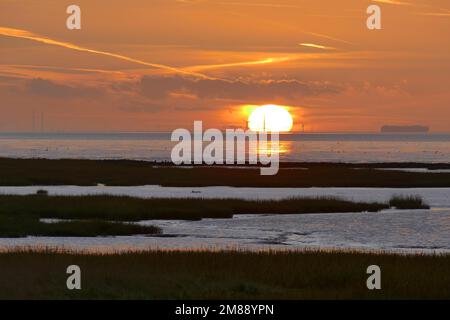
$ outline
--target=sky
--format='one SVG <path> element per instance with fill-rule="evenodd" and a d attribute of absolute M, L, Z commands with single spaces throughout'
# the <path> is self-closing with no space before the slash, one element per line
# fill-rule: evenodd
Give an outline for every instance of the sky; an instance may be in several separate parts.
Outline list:
<path fill-rule="evenodd" d="M 294 130 L 304 129 L 308 132 L 378 132 L 383 125 L 427 125 L 435 132 L 450 132 L 450 0 L 373 1 L 359 0 L 116 0 L 0 0 L 0 131 L 25 131 L 40 130 L 42 116 L 45 131 L 65 132 L 74 131 L 169 131 L 179 128 L 192 128 L 193 120 L 202 120 L 205 128 L 232 128 L 245 126 L 250 106 L 273 104 L 286 106 L 294 117 Z M 366 27 L 367 7 L 375 3 L 381 7 L 382 30 L 370 30 Z M 67 30 L 67 7 L 73 3 L 81 8 L 81 30 Z"/>

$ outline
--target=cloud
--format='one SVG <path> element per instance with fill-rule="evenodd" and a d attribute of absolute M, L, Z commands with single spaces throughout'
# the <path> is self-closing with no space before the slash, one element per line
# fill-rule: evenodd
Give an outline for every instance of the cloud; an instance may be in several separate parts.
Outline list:
<path fill-rule="evenodd" d="M 79 86 L 75 87 L 56 83 L 45 79 L 37 78 L 26 81 L 25 90 L 31 94 L 41 96 L 55 98 L 93 98 L 102 95 L 102 93 L 99 89 L 88 87 L 83 86 Z"/>
<path fill-rule="evenodd" d="M 272 100 L 280 99 L 284 100 L 295 99 L 306 96 L 315 96 L 325 94 L 334 94 L 340 91 L 340 87 L 324 82 L 304 82 L 296 80 L 276 80 L 254 81 L 235 81 L 233 82 L 220 80 L 200 79 L 190 79 L 178 76 L 167 77 L 145 76 L 140 80 L 141 94 L 149 98 L 156 99 L 165 99 L 173 93 L 183 93 L 193 95 L 201 99 L 226 99 L 240 101 L 246 103 L 266 102 Z"/>
<path fill-rule="evenodd" d="M 118 104 L 121 111 L 133 113 L 142 113 L 157 112 L 162 110 L 165 108 L 164 104 L 158 103 L 147 102 L 143 101 L 139 101 L 136 99 L 129 99 L 127 100 L 119 101 Z"/>

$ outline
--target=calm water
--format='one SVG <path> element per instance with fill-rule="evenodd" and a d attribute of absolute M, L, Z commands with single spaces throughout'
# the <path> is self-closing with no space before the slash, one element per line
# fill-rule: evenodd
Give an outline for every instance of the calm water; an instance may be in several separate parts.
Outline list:
<path fill-rule="evenodd" d="M 253 250 L 266 249 L 293 249 L 328 248 L 374 250 L 383 250 L 395 252 L 450 253 L 450 210 L 438 209 L 440 210 L 394 211 L 386 211 L 378 213 L 343 213 L 300 215 L 238 215 L 231 219 L 205 219 L 201 221 L 144 221 L 140 224 L 161 226 L 164 232 L 162 237 L 143 236 L 76 238 L 31 237 L 16 239 L 0 239 L 0 247 L 36 246 L 41 247 L 60 247 L 104 251 L 135 250 L 157 248 L 175 249 L 224 248 L 236 248 Z"/>
<path fill-rule="evenodd" d="M 450 134 L 303 134 L 283 135 L 280 148 L 280 157 L 282 161 L 319 161 L 342 162 L 428 162 L 450 162 Z M 110 133 L 98 134 L 76 133 L 44 133 L 40 134 L 14 133 L 0 133 L 0 157 L 33 158 L 47 158 L 120 159 L 169 161 L 171 149 L 176 143 L 170 142 L 170 133 Z"/>

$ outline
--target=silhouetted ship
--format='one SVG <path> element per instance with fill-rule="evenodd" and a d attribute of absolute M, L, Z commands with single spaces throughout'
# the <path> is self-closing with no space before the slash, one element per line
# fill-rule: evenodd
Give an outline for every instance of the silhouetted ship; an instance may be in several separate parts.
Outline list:
<path fill-rule="evenodd" d="M 414 125 L 412 126 L 384 126 L 381 128 L 381 132 L 384 133 L 429 133 L 430 129 L 430 128 L 426 126 Z"/>

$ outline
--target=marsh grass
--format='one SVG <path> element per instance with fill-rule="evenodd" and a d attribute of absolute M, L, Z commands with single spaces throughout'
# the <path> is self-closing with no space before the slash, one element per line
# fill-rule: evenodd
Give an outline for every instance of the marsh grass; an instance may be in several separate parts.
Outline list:
<path fill-rule="evenodd" d="M 222 251 L 178 251 L 165 251 L 123 252 L 119 254 L 84 254 L 60 250 L 54 251 L 49 249 L 41 251 L 27 250 L 0 253 L 0 259 L 2 263 L 0 278 L 0 299 L 103 299 L 450 299 L 450 255 L 397 255 L 382 253 L 374 253 L 327 251 L 270 251 L 252 252 L 232 250 Z M 70 291 L 65 288 L 67 265 L 78 264 L 82 271 L 82 291 Z M 366 286 L 366 268 L 373 264 L 380 265 L 382 272 L 382 290 L 369 291 Z"/>
<path fill-rule="evenodd" d="M 112 221 L 137 221 L 159 219 L 198 220 L 205 218 L 232 218 L 234 214 L 291 214 L 318 213 L 378 211 L 389 208 L 387 204 L 374 202 L 368 203 L 347 201 L 332 197 L 300 198 L 294 198 L 279 200 L 255 200 L 221 199 L 157 198 L 144 199 L 121 196 L 102 195 L 84 196 L 51 196 L 45 197 L 34 195 L 23 196 L 17 195 L 0 195 L 0 216 L 16 216 L 23 215 L 41 218 L 56 219 L 96 219 Z"/>
<path fill-rule="evenodd" d="M 69 221 L 61 221 L 50 223 L 45 223 L 34 217 L 22 215 L 18 217 L 4 216 L 0 216 L 0 237 L 15 238 L 30 236 L 74 237 L 118 236 L 147 234 L 150 235 L 159 234 L 162 232 L 160 228 L 153 226 L 144 226 L 128 223 L 114 222 L 95 220 L 87 220 L 81 221 L 77 220 Z"/>
<path fill-rule="evenodd" d="M 365 212 L 377 212 L 394 206 L 400 209 L 421 209 L 426 207 L 421 198 L 417 197 L 394 197 L 388 203 L 368 202 L 354 202 L 332 197 L 292 198 L 277 200 L 246 200 L 238 199 L 152 198 L 148 199 L 106 195 L 78 196 L 53 196 L 35 195 L 0 195 L 0 237 L 49 236 L 98 236 L 121 235 L 154 234 L 162 232 L 159 228 L 148 226 L 143 226 L 122 222 L 134 222 L 146 220 L 200 220 L 205 218 L 224 219 L 231 218 L 236 214 L 295 214 Z M 68 220 L 54 223 L 44 223 L 40 219 L 53 219 Z"/>
<path fill-rule="evenodd" d="M 261 176 L 259 170 L 251 169 L 232 170 L 220 166 L 204 167 L 204 166 L 185 169 L 165 164 L 135 161 L 117 160 L 58 160 L 36 159 L 12 159 L 0 158 L 0 186 L 64 185 L 94 186 L 100 183 L 112 186 L 158 185 L 167 186 L 191 187 L 216 186 L 255 187 L 383 187 L 402 188 L 425 187 L 450 187 L 450 173 L 426 173 L 373 170 L 379 167 L 423 167 L 425 164 L 349 164 L 315 163 L 281 164 L 281 168 L 278 174 L 274 176 Z M 448 168 L 447 164 L 426 165 L 433 168 Z M 309 170 L 295 170 L 296 167 L 306 168 Z M 291 166 L 287 170 L 284 166 Z"/>
<path fill-rule="evenodd" d="M 424 202 L 424 200 L 419 196 L 413 196 L 395 195 L 390 199 L 389 204 L 392 207 L 394 207 L 398 209 L 430 209 L 430 206 Z"/>

